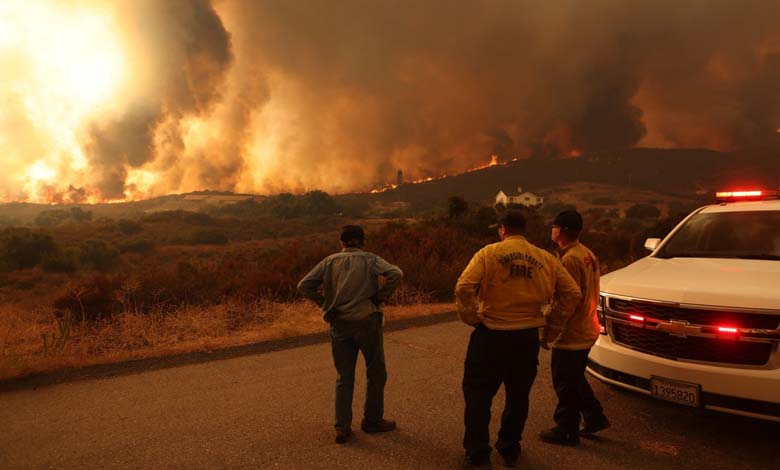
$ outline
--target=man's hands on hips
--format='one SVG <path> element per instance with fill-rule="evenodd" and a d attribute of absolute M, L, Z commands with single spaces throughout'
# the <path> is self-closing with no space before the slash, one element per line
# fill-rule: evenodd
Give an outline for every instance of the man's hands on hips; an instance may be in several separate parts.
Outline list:
<path fill-rule="evenodd" d="M 476 311 L 470 310 L 463 310 L 459 309 L 458 312 L 459 317 L 463 323 L 475 327 L 481 323 L 482 323 L 483 318 L 482 314 Z"/>
<path fill-rule="evenodd" d="M 549 346 L 544 326 L 538 329 L 539 333 L 539 341 L 541 349 L 550 350 L 550 346 Z"/>

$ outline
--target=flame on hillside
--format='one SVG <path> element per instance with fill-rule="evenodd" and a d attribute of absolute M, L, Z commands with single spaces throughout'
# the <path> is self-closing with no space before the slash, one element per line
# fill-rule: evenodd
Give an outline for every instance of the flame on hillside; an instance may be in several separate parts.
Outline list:
<path fill-rule="evenodd" d="M 477 166 L 466 170 L 462 173 L 467 173 L 481 170 L 495 166 L 502 165 L 499 161 L 499 157 L 496 155 L 492 155 L 490 161 L 486 164 Z M 418 184 L 447 178 L 450 174 L 444 173 L 436 177 L 431 176 L 415 179 L 405 184 Z M 370 193 L 377 194 L 398 188 L 398 184 L 389 184 L 383 187 L 371 190 Z M 513 162 L 518 160 L 516 157 L 511 160 Z"/>
<path fill-rule="evenodd" d="M 466 170 L 466 172 L 471 172 L 480 170 L 494 166 L 499 165 L 499 157 L 496 155 L 492 155 L 491 158 L 490 162 L 486 164 L 477 166 Z"/>

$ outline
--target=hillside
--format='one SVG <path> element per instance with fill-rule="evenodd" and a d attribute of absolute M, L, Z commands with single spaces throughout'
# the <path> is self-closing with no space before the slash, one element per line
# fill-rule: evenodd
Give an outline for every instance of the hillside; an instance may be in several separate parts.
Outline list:
<path fill-rule="evenodd" d="M 583 182 L 601 184 L 628 191 L 651 191 L 664 197 L 706 201 L 716 189 L 740 187 L 776 187 L 778 183 L 780 157 L 763 152 L 739 154 L 718 152 L 704 149 L 657 149 L 641 148 L 619 152 L 591 154 L 569 159 L 530 159 L 514 161 L 421 183 L 409 184 L 377 193 L 357 193 L 336 195 L 335 199 L 346 213 L 357 215 L 361 213 L 392 216 L 415 214 L 442 208 L 449 196 L 459 196 L 471 202 L 490 203 L 498 191 L 513 192 L 519 187 L 547 196 L 559 194 L 563 186 Z M 196 212 L 207 211 L 249 199 L 261 202 L 264 196 L 211 191 L 202 191 L 180 195 L 171 195 L 126 203 L 67 206 L 87 208 L 94 218 L 135 218 L 156 211 L 184 210 Z M 0 225 L 29 224 L 43 211 L 63 207 L 42 204 L 20 203 L 0 204 Z"/>
<path fill-rule="evenodd" d="M 522 160 L 422 183 L 402 185 L 398 188 L 371 195 L 352 195 L 343 197 L 367 197 L 380 201 L 401 201 L 421 209 L 455 195 L 470 201 L 491 201 L 498 190 L 513 191 L 520 185 L 525 189 L 543 194 L 559 186 L 577 182 L 600 183 L 618 187 L 653 191 L 664 195 L 687 198 L 708 197 L 718 188 L 743 187 L 775 187 L 778 183 L 778 158 L 758 153 L 746 155 L 724 153 L 701 149 L 633 149 L 617 154 L 596 154 L 567 159 L 534 159 Z"/>
<path fill-rule="evenodd" d="M 0 225 L 25 225 L 33 222 L 43 211 L 81 208 L 92 213 L 92 219 L 109 218 L 117 219 L 124 218 L 137 218 L 149 213 L 182 210 L 196 212 L 222 207 L 236 202 L 250 200 L 263 200 L 263 196 L 214 191 L 199 191 L 193 193 L 169 195 L 137 201 L 117 203 L 54 205 L 46 204 L 23 203 L 19 202 L 0 204 Z"/>

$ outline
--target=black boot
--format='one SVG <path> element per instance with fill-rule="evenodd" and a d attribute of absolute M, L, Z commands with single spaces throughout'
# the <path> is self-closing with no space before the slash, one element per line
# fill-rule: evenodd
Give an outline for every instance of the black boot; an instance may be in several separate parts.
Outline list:
<path fill-rule="evenodd" d="M 566 432 L 557 427 L 555 427 L 547 431 L 540 433 L 539 437 L 545 442 L 561 445 L 576 446 L 579 444 L 579 437 L 578 433 Z"/>

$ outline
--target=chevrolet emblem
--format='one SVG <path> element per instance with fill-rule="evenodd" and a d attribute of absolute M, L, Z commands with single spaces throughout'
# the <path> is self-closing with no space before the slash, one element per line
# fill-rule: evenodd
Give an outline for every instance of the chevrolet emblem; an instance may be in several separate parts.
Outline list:
<path fill-rule="evenodd" d="M 687 337 L 690 334 L 701 333 L 701 327 L 695 326 L 691 326 L 689 322 L 683 321 L 672 320 L 667 323 L 658 323 L 656 326 L 657 330 L 668 332 L 670 335 L 683 338 Z"/>

